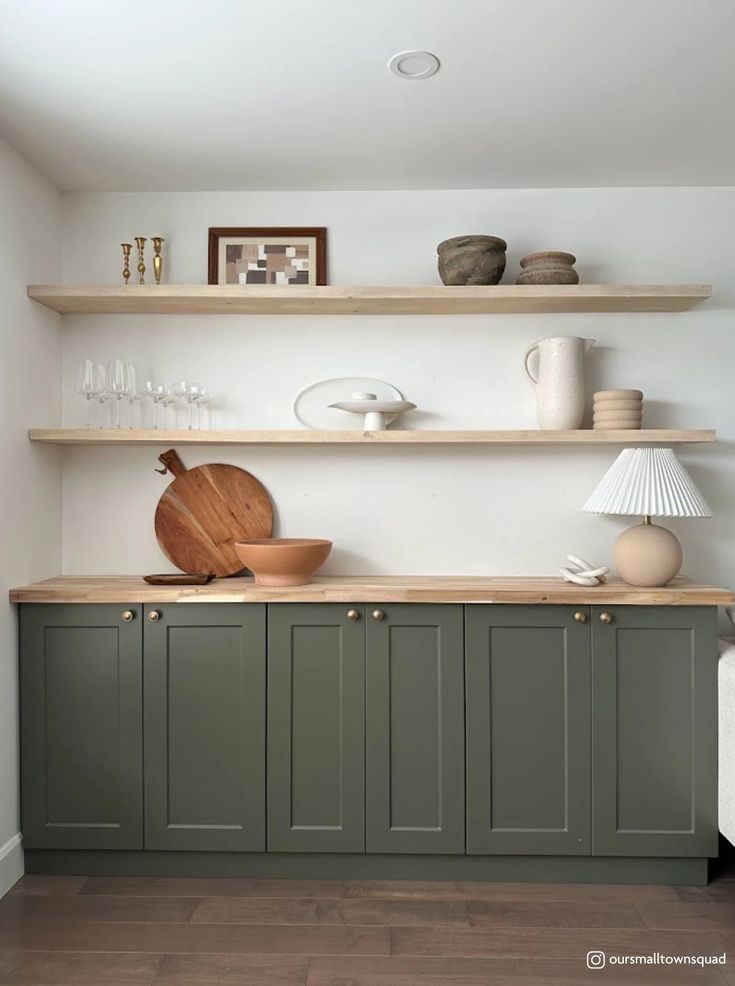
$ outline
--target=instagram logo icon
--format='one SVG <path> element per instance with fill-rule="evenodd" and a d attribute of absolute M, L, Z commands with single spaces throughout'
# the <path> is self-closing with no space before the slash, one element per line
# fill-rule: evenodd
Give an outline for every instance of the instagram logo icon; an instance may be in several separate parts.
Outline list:
<path fill-rule="evenodd" d="M 604 969 L 606 962 L 606 957 L 604 952 L 598 950 L 588 951 L 586 958 L 588 969 Z"/>

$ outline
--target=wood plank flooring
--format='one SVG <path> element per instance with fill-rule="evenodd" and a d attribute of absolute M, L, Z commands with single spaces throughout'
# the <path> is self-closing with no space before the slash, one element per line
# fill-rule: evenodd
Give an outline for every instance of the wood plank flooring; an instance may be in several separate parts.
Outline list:
<path fill-rule="evenodd" d="M 310 881 L 302 880 L 43 877 L 26 875 L 0 903 L 0 986 L 543 986 L 578 986 L 591 983 L 735 985 L 735 879 L 733 870 L 706 887 Z M 726 966 L 608 966 L 600 972 L 586 969 L 586 952 L 595 949 L 614 954 L 729 955 Z"/>

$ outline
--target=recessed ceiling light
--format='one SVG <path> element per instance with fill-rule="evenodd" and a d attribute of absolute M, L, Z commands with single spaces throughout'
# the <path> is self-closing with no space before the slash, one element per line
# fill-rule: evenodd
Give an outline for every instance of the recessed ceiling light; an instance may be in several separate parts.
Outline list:
<path fill-rule="evenodd" d="M 406 79 L 423 79 L 433 76 L 438 72 L 440 65 L 439 59 L 431 52 L 416 49 L 400 52 L 392 57 L 388 63 L 390 71 L 399 78 Z"/>

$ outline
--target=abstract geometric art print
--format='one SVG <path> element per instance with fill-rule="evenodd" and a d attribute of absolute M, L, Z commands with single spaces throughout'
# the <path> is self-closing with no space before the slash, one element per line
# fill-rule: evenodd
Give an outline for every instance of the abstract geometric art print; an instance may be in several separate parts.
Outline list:
<path fill-rule="evenodd" d="M 245 286 L 301 286 L 326 284 L 326 228 L 210 228 L 209 233 L 209 284 L 237 284 Z"/>

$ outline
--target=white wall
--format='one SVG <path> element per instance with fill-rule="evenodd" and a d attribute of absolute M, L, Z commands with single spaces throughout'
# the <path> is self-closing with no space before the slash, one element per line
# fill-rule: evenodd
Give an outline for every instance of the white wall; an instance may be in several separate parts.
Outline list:
<path fill-rule="evenodd" d="M 598 339 L 589 367 L 589 388 L 640 387 L 646 392 L 648 426 L 717 427 L 721 444 L 684 449 L 681 456 L 715 509 L 714 520 L 672 522 L 686 549 L 685 571 L 697 579 L 735 585 L 735 464 L 733 456 L 735 189 L 669 188 L 404 192 L 73 194 L 63 196 L 63 274 L 66 281 L 118 282 L 121 242 L 138 234 L 166 236 L 168 281 L 205 282 L 208 225 L 328 225 L 330 284 L 437 284 L 434 245 L 445 236 L 467 232 L 499 233 L 510 243 L 507 283 L 514 281 L 520 255 L 539 248 L 574 251 L 584 282 L 714 282 L 714 300 L 688 314 L 429 317 L 67 317 L 64 333 L 64 424 L 81 424 L 85 410 L 71 390 L 74 365 L 83 356 L 128 358 L 168 380 L 186 374 L 207 384 L 227 399 L 216 412 L 216 424 L 226 427 L 295 427 L 290 405 L 303 386 L 326 377 L 364 374 L 390 380 L 421 408 L 412 418 L 418 428 L 534 427 L 534 399 L 520 364 L 528 343 L 553 334 L 578 334 Z M 578 508 L 615 456 L 614 449 L 337 448 L 183 449 L 186 464 L 222 460 L 248 467 L 268 486 L 278 508 L 278 534 L 333 537 L 336 547 L 324 573 L 555 574 L 567 551 L 608 563 L 614 537 L 627 521 L 581 514 Z M 156 544 L 151 520 L 165 481 L 153 472 L 159 449 L 91 448 L 64 451 L 64 571 L 69 574 L 150 572 L 169 569 Z"/>
<path fill-rule="evenodd" d="M 22 873 L 19 831 L 18 773 L 18 734 L 16 614 L 6 600 L 9 587 L 58 573 L 61 565 L 61 477 L 58 451 L 29 444 L 26 429 L 60 419 L 60 380 L 61 346 L 58 316 L 27 300 L 26 286 L 28 282 L 55 279 L 59 276 L 59 196 L 56 190 L 4 142 L 0 141 L 0 458 L 0 514 L 2 518 L 0 582 L 0 897 Z"/>

